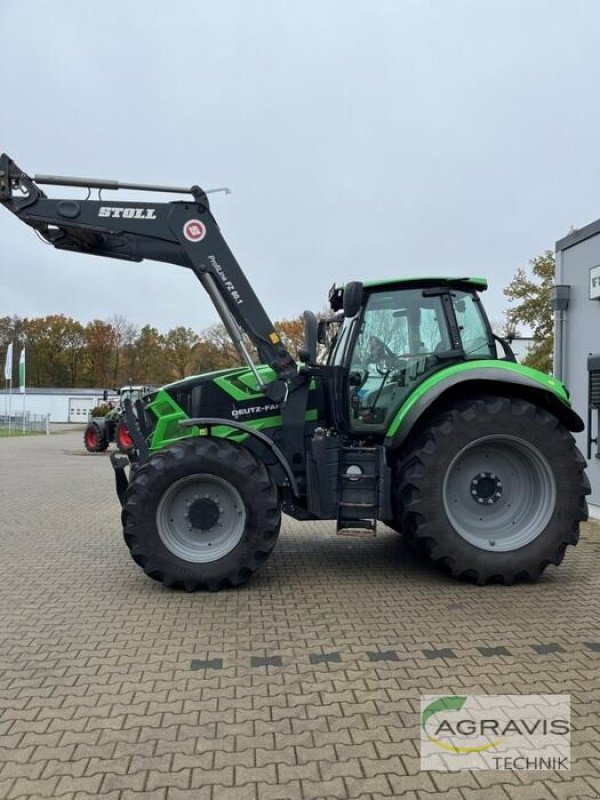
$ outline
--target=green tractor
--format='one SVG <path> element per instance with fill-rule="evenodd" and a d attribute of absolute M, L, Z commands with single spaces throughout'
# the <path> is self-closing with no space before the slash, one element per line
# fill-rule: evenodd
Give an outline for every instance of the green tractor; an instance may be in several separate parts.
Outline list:
<path fill-rule="evenodd" d="M 124 386 L 117 390 L 119 403 L 116 407 L 112 407 L 108 413 L 98 416 L 92 416 L 85 429 L 83 438 L 86 449 L 90 452 L 104 452 L 112 442 L 115 442 L 120 452 L 127 453 L 133 446 L 133 442 L 123 418 L 123 405 L 126 399 L 134 403 L 145 395 L 151 393 L 155 387 L 147 386 Z"/>
<path fill-rule="evenodd" d="M 578 542 L 580 521 L 587 519 L 585 463 L 570 432 L 583 430 L 583 421 L 571 407 L 567 390 L 558 380 L 517 364 L 508 345 L 493 335 L 479 296 L 488 284 L 481 278 L 443 277 L 351 282 L 330 291 L 331 318 L 319 322 L 311 312 L 305 312 L 305 346 L 297 360 L 287 351 L 211 215 L 207 192 L 196 186 L 180 188 L 50 176 L 29 177 L 4 154 L 0 159 L 0 202 L 57 248 L 136 261 L 148 258 L 190 268 L 211 298 L 246 366 L 192 377 L 167 385 L 135 403 L 124 401 L 124 419 L 134 444 L 126 454 L 111 455 L 122 512 L 124 539 L 134 560 L 150 577 L 174 588 L 215 590 L 244 583 L 264 564 L 276 545 L 283 512 L 299 520 L 334 520 L 339 534 L 374 536 L 378 520 L 399 531 L 454 576 L 481 584 L 537 579 L 549 564 L 560 565 L 567 547 Z M 103 189 L 128 189 L 190 193 L 193 199 L 167 203 L 48 199 L 38 186 L 42 183 Z M 248 339 L 256 351 L 259 364 L 249 354 Z"/>

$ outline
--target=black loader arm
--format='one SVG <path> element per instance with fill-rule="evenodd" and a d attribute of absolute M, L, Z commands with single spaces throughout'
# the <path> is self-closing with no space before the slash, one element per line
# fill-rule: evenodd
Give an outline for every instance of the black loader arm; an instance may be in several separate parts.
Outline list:
<path fill-rule="evenodd" d="M 226 243 L 210 210 L 207 194 L 200 187 L 183 188 L 120 183 L 116 181 L 46 176 L 29 177 L 5 153 L 0 158 L 0 203 L 35 230 L 55 248 L 138 262 L 145 259 L 171 263 L 191 269 L 209 294 L 224 324 L 242 356 L 261 382 L 242 340 L 241 332 L 246 333 L 256 348 L 262 362 L 270 365 L 278 377 L 262 389 L 276 402 L 284 401 L 292 384 L 298 381 L 297 365 L 284 346 L 240 266 Z M 39 183 L 99 189 L 113 190 L 121 188 L 155 192 L 185 192 L 192 196 L 191 200 L 164 202 L 51 199 L 39 188 Z"/>

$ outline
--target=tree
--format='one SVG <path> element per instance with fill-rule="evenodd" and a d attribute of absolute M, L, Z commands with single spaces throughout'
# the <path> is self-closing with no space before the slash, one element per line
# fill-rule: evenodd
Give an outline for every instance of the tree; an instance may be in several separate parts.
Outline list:
<path fill-rule="evenodd" d="M 199 337 L 194 350 L 195 357 L 194 364 L 199 372 L 203 372 L 240 366 L 243 364 L 242 359 L 223 324 L 217 323 L 202 331 Z M 297 350 L 303 345 L 304 337 L 304 329 L 302 316 L 292 319 L 275 322 L 274 327 L 292 356 L 296 358 Z M 256 362 L 257 358 L 256 351 L 249 338 L 244 334 L 243 338 L 247 351 Z"/>
<path fill-rule="evenodd" d="M 196 348 L 199 342 L 199 337 L 190 327 L 178 326 L 168 331 L 165 338 L 165 352 L 166 366 L 171 372 L 170 378 L 177 379 L 185 377 L 194 373 L 197 361 Z"/>
<path fill-rule="evenodd" d="M 202 331 L 197 349 L 198 361 L 198 370 L 202 372 L 233 367 L 242 366 L 242 359 L 223 324 L 217 323 Z M 250 354 L 254 355 L 254 349 L 249 341 L 244 337 L 246 346 Z"/>
<path fill-rule="evenodd" d="M 281 337 L 284 344 L 292 356 L 292 357 L 297 358 L 297 351 L 304 346 L 304 322 L 302 317 L 299 316 L 293 319 L 285 319 L 275 322 L 274 327 Z"/>
<path fill-rule="evenodd" d="M 114 357 L 114 361 L 113 382 L 115 386 L 120 386 L 129 382 L 131 369 L 132 355 L 132 349 L 139 331 L 136 326 L 121 315 L 114 315 L 110 322 L 114 331 L 114 344 L 115 348 Z"/>
<path fill-rule="evenodd" d="M 76 385 L 79 375 L 79 366 L 82 358 L 85 341 L 83 328 L 81 324 L 69 317 L 61 314 L 23 320 L 23 328 L 19 343 L 26 346 L 28 379 L 29 385 L 46 386 L 59 386 Z"/>
<path fill-rule="evenodd" d="M 68 385 L 75 388 L 78 384 L 80 379 L 80 372 L 85 350 L 86 340 L 84 328 L 82 324 L 72 318 L 68 317 L 63 319 L 62 341 L 63 351 L 63 358 L 68 374 Z"/>
<path fill-rule="evenodd" d="M 160 384 L 164 382 L 163 378 L 168 371 L 165 364 L 164 347 L 164 338 L 157 329 L 149 325 L 144 325 L 134 343 L 134 357 L 131 370 L 131 377 L 135 383 L 148 384 Z"/>
<path fill-rule="evenodd" d="M 526 269 L 519 267 L 513 279 L 503 292 L 510 301 L 518 304 L 507 311 L 507 326 L 516 327 L 519 322 L 532 330 L 534 342 L 525 360 L 525 364 L 550 374 L 552 369 L 553 335 L 553 316 L 550 298 L 550 290 L 554 283 L 555 261 L 553 252 L 548 250 L 529 262 L 531 277 Z"/>
<path fill-rule="evenodd" d="M 86 346 L 85 350 L 86 360 L 86 368 L 88 385 L 98 387 L 106 387 L 110 385 L 113 374 L 113 362 L 115 350 L 115 331 L 112 325 L 108 322 L 100 320 L 94 320 L 85 327 Z"/>

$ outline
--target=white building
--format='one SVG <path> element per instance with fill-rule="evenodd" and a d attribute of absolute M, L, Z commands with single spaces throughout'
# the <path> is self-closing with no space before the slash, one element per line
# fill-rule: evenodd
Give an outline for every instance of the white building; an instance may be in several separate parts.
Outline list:
<path fill-rule="evenodd" d="M 13 415 L 21 416 L 24 409 L 27 414 L 46 416 L 50 414 L 50 423 L 87 423 L 89 412 L 104 401 L 104 390 L 92 388 L 31 388 L 27 387 L 25 397 L 16 390 L 13 390 L 11 399 L 7 390 L 0 390 L 0 415 L 6 416 L 10 403 Z M 108 391 L 109 400 L 117 397 L 116 392 Z"/>
<path fill-rule="evenodd" d="M 574 408 L 586 423 L 586 430 L 576 435 L 578 446 L 588 461 L 587 473 L 591 483 L 592 492 L 588 499 L 590 514 L 596 518 L 600 518 L 600 449 L 599 445 L 600 385 L 600 219 L 576 231 L 556 242 L 556 271 L 552 299 L 555 317 L 554 374 L 568 386 Z"/>

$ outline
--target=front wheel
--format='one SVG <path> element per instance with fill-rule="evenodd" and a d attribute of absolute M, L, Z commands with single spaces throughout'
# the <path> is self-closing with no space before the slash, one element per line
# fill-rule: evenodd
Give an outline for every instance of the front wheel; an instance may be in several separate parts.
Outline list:
<path fill-rule="evenodd" d="M 123 512 L 124 537 L 133 558 L 150 577 L 168 586 L 192 591 L 203 588 L 216 590 L 228 585 L 238 585 L 249 579 L 269 556 L 277 542 L 281 516 L 277 489 L 264 465 L 244 447 L 221 439 L 196 437 L 161 450 L 134 473 L 124 499 Z"/>
<path fill-rule="evenodd" d="M 116 426 L 115 435 L 115 441 L 120 452 L 127 453 L 135 447 L 134 442 L 125 423 L 123 421 L 119 421 Z"/>
<path fill-rule="evenodd" d="M 573 437 L 555 417 L 544 409 L 522 399 L 497 396 L 486 396 L 451 404 L 413 437 L 412 444 L 398 465 L 394 497 L 398 520 L 414 541 L 425 549 L 433 560 L 447 567 L 454 576 L 472 580 L 479 584 L 498 582 L 510 584 L 519 579 L 536 579 L 550 563 L 560 565 L 568 545 L 575 545 L 579 537 L 579 523 L 587 518 L 586 496 L 590 488 L 584 471 L 586 463 L 576 447 Z"/>

